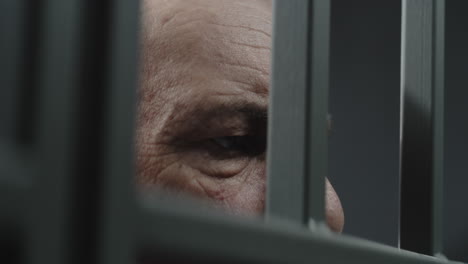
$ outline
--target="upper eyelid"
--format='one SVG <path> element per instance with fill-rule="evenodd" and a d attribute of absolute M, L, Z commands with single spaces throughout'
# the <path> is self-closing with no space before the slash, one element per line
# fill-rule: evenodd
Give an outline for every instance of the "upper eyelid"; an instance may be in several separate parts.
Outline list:
<path fill-rule="evenodd" d="M 208 125 L 205 123 L 197 123 L 186 128 L 181 131 L 175 132 L 173 138 L 173 143 L 178 143 L 192 141 L 200 141 L 212 138 L 224 137 L 235 136 L 246 136 L 250 134 L 251 130 L 247 124 L 240 126 L 228 126 L 221 124 Z"/>
<path fill-rule="evenodd" d="M 242 115 L 231 115 L 233 116 L 223 117 L 222 116 L 207 118 L 199 118 L 185 123 L 183 120 L 177 121 L 178 125 L 171 126 L 173 131 L 178 130 L 183 132 L 178 133 L 180 138 L 187 137 L 191 137 L 194 135 L 198 135 L 198 137 L 231 136 L 244 136 L 256 132 L 258 126 L 266 126 L 266 122 L 259 122 L 261 118 L 247 118 Z M 170 133 L 172 131 L 166 131 Z"/>
<path fill-rule="evenodd" d="M 230 102 L 206 102 L 193 105 L 190 107 L 176 107 L 173 109 L 181 109 L 184 111 L 175 111 L 167 121 L 162 132 L 177 142 L 189 140 L 199 140 L 217 136 L 241 136 L 255 133 L 265 134 L 268 114 L 266 105 L 239 100 Z"/>

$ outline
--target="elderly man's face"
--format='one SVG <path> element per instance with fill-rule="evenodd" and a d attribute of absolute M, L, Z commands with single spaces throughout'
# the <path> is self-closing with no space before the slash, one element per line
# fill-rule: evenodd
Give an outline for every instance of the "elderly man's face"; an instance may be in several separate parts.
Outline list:
<path fill-rule="evenodd" d="M 148 187 L 157 186 L 187 193 L 210 200 L 234 213 L 243 214 L 262 214 L 265 206 L 266 174 L 266 132 L 270 69 L 272 17 L 270 0 L 144 0 L 143 6 L 142 54 L 141 82 L 137 137 L 137 181 L 140 186 Z M 339 200 L 327 180 L 327 222 L 334 231 L 341 231 L 343 224 L 343 214 Z"/>

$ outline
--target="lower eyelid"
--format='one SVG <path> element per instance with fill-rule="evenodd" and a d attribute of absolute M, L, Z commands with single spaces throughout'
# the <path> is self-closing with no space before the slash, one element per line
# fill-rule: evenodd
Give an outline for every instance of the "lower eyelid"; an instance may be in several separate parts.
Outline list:
<path fill-rule="evenodd" d="M 235 160 L 209 160 L 197 161 L 193 163 L 193 168 L 208 176 L 215 178 L 229 178 L 238 175 L 246 168 L 249 163 L 249 158 L 240 158 Z"/>

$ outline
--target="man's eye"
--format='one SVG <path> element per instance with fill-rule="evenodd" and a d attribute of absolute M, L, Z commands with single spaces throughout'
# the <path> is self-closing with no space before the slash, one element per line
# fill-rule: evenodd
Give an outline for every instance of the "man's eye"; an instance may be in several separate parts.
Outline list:
<path fill-rule="evenodd" d="M 248 155 L 259 155 L 265 151 L 265 140 L 259 137 L 251 136 L 226 136 L 224 137 L 218 137 L 210 139 L 213 143 L 224 151 L 229 152 L 237 152 Z"/>
<path fill-rule="evenodd" d="M 238 150 L 243 144 L 243 138 L 246 138 L 242 136 L 227 136 L 225 137 L 219 137 L 210 139 L 214 142 L 214 143 L 223 148 L 229 150 Z"/>

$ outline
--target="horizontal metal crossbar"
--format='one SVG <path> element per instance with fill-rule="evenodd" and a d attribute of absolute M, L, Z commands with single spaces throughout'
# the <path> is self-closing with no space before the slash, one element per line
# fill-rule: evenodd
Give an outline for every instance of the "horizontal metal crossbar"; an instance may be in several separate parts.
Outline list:
<path fill-rule="evenodd" d="M 145 249 L 141 253 L 145 259 L 170 255 L 197 261 L 213 260 L 227 260 L 231 263 L 321 263 L 333 264 L 338 263 L 356 264 L 367 263 L 391 264 L 398 263 L 402 264 L 454 263 L 446 260 L 398 249 L 365 240 L 332 233 L 325 230 L 317 232 L 311 232 L 304 228 L 284 223 L 272 222 L 266 224 L 258 219 L 251 220 L 239 219 L 232 216 L 212 215 L 205 212 L 201 213 L 194 208 L 180 208 L 172 206 L 162 206 L 156 208 L 154 204 L 151 208 L 144 207 L 139 216 L 138 229 L 139 247 Z"/>

